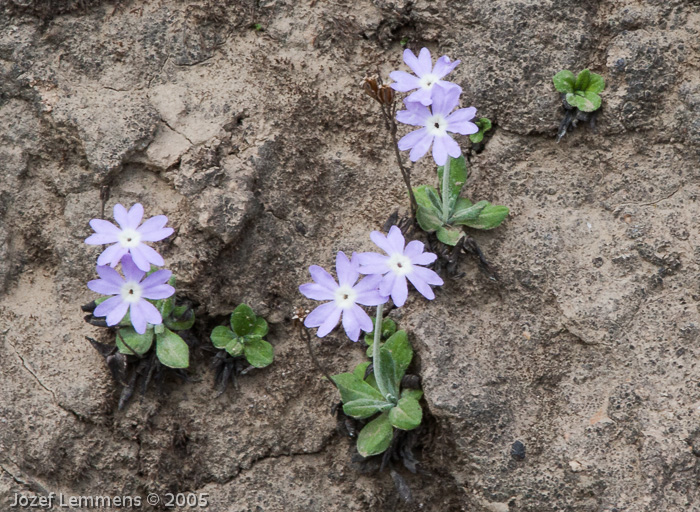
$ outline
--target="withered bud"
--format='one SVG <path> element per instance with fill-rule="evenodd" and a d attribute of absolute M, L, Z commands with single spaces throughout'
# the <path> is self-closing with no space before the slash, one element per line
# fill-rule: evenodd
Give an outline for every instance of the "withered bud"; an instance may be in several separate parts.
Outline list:
<path fill-rule="evenodd" d="M 378 94 L 379 86 L 376 77 L 364 77 L 362 84 L 363 89 L 367 95 L 378 101 Z"/>
<path fill-rule="evenodd" d="M 379 82 L 377 77 L 365 77 L 362 83 L 362 86 L 365 93 L 380 103 L 388 105 L 394 102 L 394 91 L 388 85 L 384 85 Z"/>

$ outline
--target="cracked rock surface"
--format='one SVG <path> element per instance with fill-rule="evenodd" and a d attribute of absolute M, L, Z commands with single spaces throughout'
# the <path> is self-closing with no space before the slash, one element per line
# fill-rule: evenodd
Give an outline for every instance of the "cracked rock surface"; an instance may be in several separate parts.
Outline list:
<path fill-rule="evenodd" d="M 349 511 L 604 512 L 700 512 L 699 241 L 700 153 L 700 15 L 695 2 L 662 0 L 593 2 L 496 0 L 489 2 L 346 0 L 337 3 L 286 0 L 229 2 L 12 0 L 0 5 L 0 504 L 11 503 L 14 494 L 118 495 L 175 492 L 208 492 L 212 511 Z M 432 426 L 421 457 L 425 473 L 406 476 L 415 502 L 401 503 L 388 474 L 372 479 L 352 464 L 353 443 L 338 432 L 329 411 L 337 396 L 314 367 L 290 321 L 294 307 L 312 305 L 297 293 L 311 263 L 331 268 L 335 252 L 372 250 L 368 233 L 409 204 L 378 109 L 357 87 L 364 75 L 403 69 L 401 40 L 414 50 L 424 47 L 463 61 L 450 77 L 464 88 L 463 101 L 494 121 L 495 128 L 482 153 L 472 155 L 465 195 L 511 206 L 511 216 L 497 231 L 472 233 L 499 276 L 493 281 L 468 257 L 431 303 L 416 295 L 391 316 L 411 334 Z M 102 187 L 109 187 L 108 218 L 114 203 L 143 203 L 147 216 L 166 214 L 176 233 L 157 247 L 178 279 L 178 292 L 196 303 L 198 318 L 219 319 L 243 301 L 270 322 L 276 362 L 239 379 L 239 386 L 216 399 L 208 352 L 194 350 L 189 383 L 169 382 L 117 412 L 118 393 L 106 367 L 84 336 L 108 341 L 107 334 L 84 323 L 79 306 L 95 298 L 87 288 L 99 249 L 85 245 L 90 219 L 100 215 Z M 562 111 L 550 78 L 559 70 L 587 68 L 604 75 L 607 85 L 595 131 L 583 126 L 554 143 Z M 338 333 L 314 342 L 319 358 L 336 374 L 363 360 L 363 349 Z M 413 166 L 414 184 L 435 182 L 434 168 L 427 158 Z"/>

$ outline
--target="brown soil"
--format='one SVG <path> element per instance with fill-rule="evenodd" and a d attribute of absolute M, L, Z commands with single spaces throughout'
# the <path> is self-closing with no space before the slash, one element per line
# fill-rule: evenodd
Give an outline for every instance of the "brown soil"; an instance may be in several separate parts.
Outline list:
<path fill-rule="evenodd" d="M 697 1 L 572 1 L 281 0 L 117 2 L 54 0 L 5 0 L 0 13 L 0 504 L 21 494 L 120 495 L 192 491 L 209 493 L 211 511 L 471 511 L 682 512 L 700 510 L 699 270 L 700 110 L 699 11 Z M 423 46 L 463 61 L 451 77 L 464 88 L 463 101 L 494 121 L 495 129 L 483 152 L 472 157 L 466 195 L 511 206 L 511 215 L 497 231 L 472 233 L 499 274 L 495 282 L 468 257 L 432 303 L 415 296 L 393 316 L 411 335 L 433 424 L 422 456 L 424 475 L 406 475 L 416 500 L 401 504 L 389 474 L 376 478 L 359 473 L 351 461 L 354 445 L 338 431 L 329 410 L 338 397 L 315 369 L 290 321 L 295 306 L 312 306 L 297 292 L 311 263 L 331 267 L 335 251 L 370 250 L 369 232 L 409 204 L 377 107 L 358 87 L 365 74 L 402 68 L 400 40 L 415 50 Z M 84 245 L 89 220 L 99 215 L 104 184 L 112 191 L 107 205 L 143 203 L 148 215 L 167 214 L 177 234 L 158 246 L 179 281 L 179 292 L 196 302 L 199 319 L 221 318 L 243 301 L 269 320 L 277 358 L 271 367 L 240 378 L 240 391 L 230 390 L 217 399 L 207 353 L 194 351 L 188 384 L 172 382 L 117 412 L 118 392 L 103 361 L 84 336 L 109 341 L 104 331 L 83 323 L 80 305 L 95 298 L 84 284 L 93 277 L 98 248 Z M 558 70 L 586 68 L 602 74 L 608 83 L 596 133 L 584 126 L 554 143 L 562 111 L 550 79 Z M 314 342 L 319 356 L 334 373 L 346 370 L 363 359 L 363 350 L 339 333 Z M 434 167 L 427 158 L 412 167 L 415 184 L 435 182 Z M 525 459 L 510 455 L 516 440 L 525 446 Z"/>

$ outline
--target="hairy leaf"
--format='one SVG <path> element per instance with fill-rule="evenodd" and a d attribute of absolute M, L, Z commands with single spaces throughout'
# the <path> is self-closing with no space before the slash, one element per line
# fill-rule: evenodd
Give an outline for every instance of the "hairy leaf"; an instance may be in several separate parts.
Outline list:
<path fill-rule="evenodd" d="M 564 93 L 573 93 L 576 79 L 574 75 L 571 71 L 565 70 L 556 74 L 553 78 L 554 85 L 557 91 Z"/>
<path fill-rule="evenodd" d="M 363 399 L 359 399 L 343 404 L 343 411 L 349 416 L 356 418 L 362 419 L 370 417 L 378 412 L 383 412 L 394 407 L 394 404 L 383 400 Z"/>
<path fill-rule="evenodd" d="M 480 213 L 478 218 L 472 221 L 465 221 L 462 225 L 477 229 L 487 230 L 492 229 L 500 225 L 509 213 L 509 208 L 501 205 L 488 205 Z"/>
<path fill-rule="evenodd" d="M 394 427 L 404 430 L 411 430 L 419 426 L 422 420 L 422 409 L 419 403 L 415 398 L 407 396 L 400 399 L 396 407 L 392 408 L 389 412 L 389 420 Z"/>
<path fill-rule="evenodd" d="M 359 453 L 364 457 L 368 457 L 382 453 L 390 446 L 393 434 L 393 428 L 389 420 L 389 413 L 385 412 L 378 417 L 366 425 L 360 432 L 357 442 L 357 448 Z"/>
<path fill-rule="evenodd" d="M 244 349 L 245 357 L 251 365 L 257 368 L 262 368 L 272 363 L 274 355 L 274 349 L 270 343 L 260 338 L 247 341 L 244 345 Z"/>
<path fill-rule="evenodd" d="M 363 380 L 359 378 L 352 373 L 344 373 L 331 376 L 339 390 L 343 403 L 359 399 L 365 399 L 386 400 L 379 391 Z"/>
<path fill-rule="evenodd" d="M 252 332 L 256 321 L 256 316 L 251 308 L 245 304 L 240 304 L 233 312 L 231 316 L 231 326 L 234 332 L 239 336 L 244 336 Z"/>
<path fill-rule="evenodd" d="M 144 334 L 139 334 L 131 327 L 124 327 L 119 329 L 116 338 L 116 344 L 119 350 L 122 354 L 131 355 L 142 355 L 149 351 L 152 345 L 154 334 L 153 327 L 149 325 Z"/>
<path fill-rule="evenodd" d="M 232 341 L 237 338 L 231 329 L 225 326 L 216 326 L 213 330 L 210 336 L 211 341 L 216 348 L 223 349 Z"/>
<path fill-rule="evenodd" d="M 165 329 L 164 333 L 156 336 L 156 353 L 158 358 L 163 365 L 173 368 L 187 368 L 189 365 L 189 347 L 181 337 L 168 329 Z"/>

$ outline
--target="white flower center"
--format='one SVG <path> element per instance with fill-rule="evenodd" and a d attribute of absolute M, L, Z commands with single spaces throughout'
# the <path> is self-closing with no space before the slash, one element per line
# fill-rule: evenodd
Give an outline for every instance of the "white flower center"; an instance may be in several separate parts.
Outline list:
<path fill-rule="evenodd" d="M 134 229 L 123 229 L 119 235 L 118 239 L 121 246 L 125 248 L 131 248 L 135 247 L 139 245 L 141 240 L 141 234 Z"/>
<path fill-rule="evenodd" d="M 123 301 L 129 303 L 136 303 L 141 300 L 142 292 L 142 287 L 140 283 L 134 281 L 130 281 L 125 283 L 121 287 L 120 294 Z"/>
<path fill-rule="evenodd" d="M 393 253 L 389 259 L 388 264 L 392 272 L 397 275 L 402 276 L 412 273 L 413 267 L 410 258 L 402 254 L 398 253 Z"/>
<path fill-rule="evenodd" d="M 440 114 L 435 114 L 427 118 L 425 125 L 429 134 L 438 137 L 446 135 L 447 131 L 447 126 L 448 124 L 444 116 Z"/>
<path fill-rule="evenodd" d="M 440 78 L 436 75 L 432 73 L 428 73 L 421 77 L 419 82 L 421 89 L 431 89 L 432 87 Z"/>
<path fill-rule="evenodd" d="M 342 309 L 347 309 L 353 306 L 356 302 L 357 294 L 349 285 L 345 285 L 339 287 L 335 292 L 335 304 Z"/>

